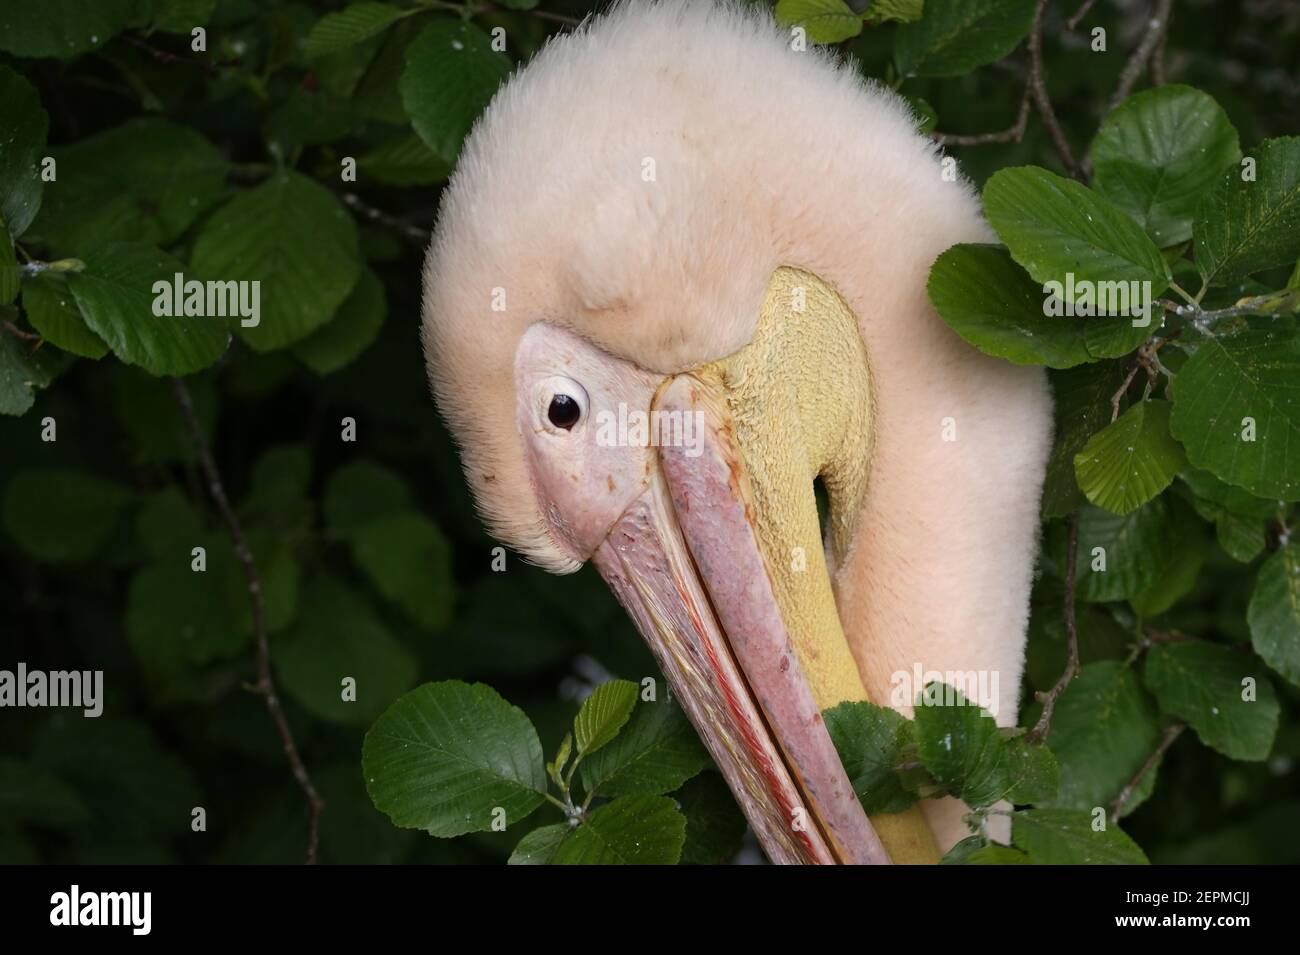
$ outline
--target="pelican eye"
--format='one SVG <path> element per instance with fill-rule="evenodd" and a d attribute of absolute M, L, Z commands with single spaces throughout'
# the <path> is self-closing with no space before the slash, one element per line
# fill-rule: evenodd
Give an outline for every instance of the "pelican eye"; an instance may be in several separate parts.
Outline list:
<path fill-rule="evenodd" d="M 566 430 L 571 430 L 581 417 L 581 407 L 578 401 L 567 394 L 560 393 L 554 395 L 550 402 L 547 413 L 548 419 L 553 426 Z"/>

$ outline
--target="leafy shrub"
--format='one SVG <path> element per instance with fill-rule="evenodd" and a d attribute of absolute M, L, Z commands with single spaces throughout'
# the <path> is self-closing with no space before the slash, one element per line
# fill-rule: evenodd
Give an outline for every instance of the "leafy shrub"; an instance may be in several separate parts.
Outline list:
<path fill-rule="evenodd" d="M 415 331 L 420 261 L 445 180 L 471 123 L 512 67 L 589 11 L 585 0 L 298 2 L 291 0 L 47 0 L 0 9 L 0 498 L 4 661 L 106 670 L 110 693 L 98 721 L 42 710 L 5 710 L 0 747 L 0 860 L 300 860 L 316 804 L 322 861 L 713 862 L 735 857 L 744 822 L 636 635 L 592 572 L 554 579 L 511 561 L 508 582 L 489 568 L 500 556 L 478 527 L 451 448 L 427 398 Z M 1020 731 L 1000 731 L 973 707 L 921 707 L 914 722 L 863 703 L 825 714 L 850 776 L 869 811 L 892 811 L 947 791 L 969 801 L 976 831 L 950 861 L 1297 861 L 1300 649 L 1300 335 L 1300 140 L 1296 136 L 1300 18 L 1287 4 L 1182 1 L 1152 28 L 1145 3 L 1064 9 L 1043 0 L 778 0 L 774 15 L 810 44 L 832 44 L 864 73 L 899 90 L 977 184 L 1000 244 L 953 247 L 933 265 L 928 292 L 940 316 L 973 347 L 1010 362 L 1048 366 L 1057 405 Z M 179 274 L 263 283 L 260 320 L 148 321 L 161 283 Z M 1149 324 L 1044 315 L 1044 288 L 1081 307 L 1088 283 L 1149 282 Z M 1015 803 L 1013 847 L 990 846 L 981 833 L 1001 799 Z M 279 729 L 297 743 L 308 791 L 286 771 Z M 267 719 L 267 692 L 277 693 L 284 724 Z M 399 826 L 462 839 L 419 840 Z"/>

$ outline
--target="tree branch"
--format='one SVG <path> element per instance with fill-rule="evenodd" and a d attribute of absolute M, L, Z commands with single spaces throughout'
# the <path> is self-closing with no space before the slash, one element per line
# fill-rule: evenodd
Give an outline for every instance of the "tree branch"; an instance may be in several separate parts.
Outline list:
<path fill-rule="evenodd" d="M 1067 21 L 1066 26 L 1069 31 L 1074 31 L 1080 23 L 1090 11 L 1096 0 L 1085 0 L 1079 8 Z"/>
<path fill-rule="evenodd" d="M 143 51 L 157 62 L 169 64 L 182 64 L 202 70 L 210 76 L 218 74 L 218 66 L 208 60 L 177 55 L 167 51 L 156 48 L 141 38 L 126 34 L 122 38 L 131 45 Z"/>
<path fill-rule="evenodd" d="M 1060 125 L 1047 92 L 1042 53 L 1042 23 L 1049 0 L 1039 0 L 1028 40 L 1030 59 L 1030 88 L 1039 113 L 1050 134 L 1054 146 L 1068 173 L 1079 181 L 1084 181 L 1084 176 Z"/>
<path fill-rule="evenodd" d="M 1016 122 L 1005 130 L 997 132 L 971 135 L 959 134 L 931 133 L 932 137 L 939 145 L 954 145 L 958 146 L 981 145 L 999 143 L 1017 143 L 1021 141 L 1026 131 L 1031 102 L 1031 90 L 1027 84 L 1020 106 Z"/>
<path fill-rule="evenodd" d="M 1068 527 L 1063 609 L 1063 617 L 1067 639 L 1067 659 L 1065 669 L 1058 681 L 1048 692 L 1036 694 L 1037 699 L 1044 705 L 1039 719 L 1033 728 L 1026 736 L 1026 740 L 1032 744 L 1044 742 L 1050 730 L 1050 725 L 1056 703 L 1080 669 L 1075 607 L 1076 601 L 1076 576 L 1079 527 L 1079 514 L 1077 510 L 1070 515 Z"/>
<path fill-rule="evenodd" d="M 1161 42 L 1166 32 L 1174 0 L 1155 0 L 1151 16 L 1141 40 L 1123 69 L 1119 82 L 1109 104 L 1108 111 L 1112 110 L 1128 97 L 1146 65 Z"/>
<path fill-rule="evenodd" d="M 243 568 L 250 599 L 256 648 L 257 682 L 250 688 L 263 698 L 269 714 L 280 738 L 289 767 L 308 804 L 309 813 L 306 864 L 316 864 L 318 854 L 319 818 L 325 804 L 318 793 L 301 758 L 284 714 L 271 674 L 268 639 L 265 625 L 262 580 L 236 514 L 230 503 L 209 446 L 196 416 L 189 391 L 182 379 L 173 378 L 175 397 L 190 432 L 201 468 L 207 480 L 209 492 L 231 536 L 236 555 Z"/>
<path fill-rule="evenodd" d="M 1149 774 L 1165 753 L 1186 727 L 1184 723 L 1175 723 L 1167 728 L 1160 743 L 1148 757 L 1136 773 L 1123 788 L 1112 803 L 1110 815 L 1112 821 L 1117 821 L 1124 806 L 1133 795 L 1141 781 Z"/>
<path fill-rule="evenodd" d="M 25 331 L 17 326 L 14 322 L 7 320 L 0 321 L 0 326 L 17 338 L 24 341 L 29 341 L 42 342 L 43 340 L 40 334 Z"/>
<path fill-rule="evenodd" d="M 396 232 L 405 239 L 421 249 L 426 248 L 431 238 L 431 232 L 420 228 L 368 204 L 353 193 L 342 193 L 341 198 L 344 203 L 361 217 L 370 222 L 379 224 Z"/>
<path fill-rule="evenodd" d="M 1241 299 L 1234 305 L 1214 310 L 1204 310 L 1194 302 L 1184 304 L 1162 299 L 1156 303 L 1173 315 L 1187 320 L 1201 334 L 1212 335 L 1212 325 L 1220 320 L 1250 315 L 1277 317 L 1300 311 L 1300 289 L 1286 289 Z"/>

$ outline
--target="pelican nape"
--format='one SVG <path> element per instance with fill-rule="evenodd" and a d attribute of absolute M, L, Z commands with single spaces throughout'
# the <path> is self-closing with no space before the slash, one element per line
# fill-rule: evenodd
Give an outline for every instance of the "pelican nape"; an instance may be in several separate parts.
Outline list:
<path fill-rule="evenodd" d="M 1014 726 L 1041 488 L 1051 433 L 1050 400 L 1043 372 L 985 357 L 960 341 L 933 313 L 924 288 L 931 262 L 953 243 L 991 241 L 971 188 L 949 176 L 902 100 L 813 49 L 803 51 L 763 13 L 705 3 L 624 4 L 551 43 L 501 89 L 465 144 L 425 266 L 423 336 L 436 400 L 461 445 L 468 481 L 492 530 L 536 563 L 563 574 L 591 559 L 639 627 L 773 862 L 929 862 L 966 833 L 955 799 L 867 820 L 838 760 L 819 712 L 845 700 L 889 701 L 893 675 L 929 671 L 997 674 L 977 702 Z M 701 425 L 693 455 L 681 442 L 612 440 L 598 422 L 633 412 L 689 415 Z M 821 477 L 831 509 L 823 537 L 813 489 Z"/>

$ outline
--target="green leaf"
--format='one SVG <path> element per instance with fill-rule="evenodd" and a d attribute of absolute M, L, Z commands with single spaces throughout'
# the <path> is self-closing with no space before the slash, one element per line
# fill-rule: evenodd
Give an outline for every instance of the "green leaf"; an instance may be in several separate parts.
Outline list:
<path fill-rule="evenodd" d="M 0 306 L 10 305 L 17 298 L 20 286 L 20 275 L 14 247 L 4 223 L 0 218 Z"/>
<path fill-rule="evenodd" d="M 146 116 L 49 151 L 57 164 L 58 179 L 48 185 L 41 211 L 32 226 L 32 234 L 62 253 L 83 256 L 89 249 L 105 241 L 134 241 L 162 246 L 172 243 L 215 203 L 224 192 L 229 165 L 217 148 L 193 128 Z"/>
<path fill-rule="evenodd" d="M 202 573 L 191 570 L 188 549 L 133 574 L 127 591 L 124 629 L 152 701 L 162 706 L 202 699 L 209 693 L 202 675 L 202 666 L 216 660 L 229 659 L 240 653 L 250 641 L 235 624 L 223 580 L 224 565 L 216 554 L 210 553 L 209 569 Z M 212 539 L 208 535 L 195 540 L 195 544 L 211 545 Z"/>
<path fill-rule="evenodd" d="M 218 0 L 155 0 L 152 26 L 152 30 L 189 36 L 195 27 L 207 25 L 211 20 Z"/>
<path fill-rule="evenodd" d="M 122 361 L 137 366 L 154 375 L 188 375 L 213 363 L 225 352 L 230 336 L 223 319 L 215 317 L 181 316 L 159 316 L 152 311 L 159 294 L 154 291 L 155 283 L 164 283 L 170 290 L 176 273 L 184 272 L 183 264 L 154 247 L 132 243 L 110 243 L 85 254 L 85 271 L 67 273 L 67 283 L 86 324 Z"/>
<path fill-rule="evenodd" d="M 1113 823 L 1107 823 L 1101 831 L 1094 830 L 1091 812 L 1056 809 L 1030 809 L 1013 812 L 1013 844 L 1027 852 L 1036 865 L 1096 865 L 1100 864 L 1137 865 L 1150 864 L 1141 849 Z"/>
<path fill-rule="evenodd" d="M 1055 442 L 1048 463 L 1042 503 L 1043 516 L 1048 518 L 1063 517 L 1078 508 L 1084 502 L 1075 477 L 1074 457 L 1085 445 L 1090 437 L 1110 422 L 1112 411 L 1111 400 L 1123 382 L 1126 374 L 1123 365 L 1117 362 L 1103 362 L 1050 373 L 1049 378 L 1055 398 Z"/>
<path fill-rule="evenodd" d="M 1256 163 L 1253 181 L 1244 180 L 1245 169 L 1235 166 L 1222 175 L 1200 205 L 1194 228 L 1196 265 L 1205 281 L 1211 284 L 1221 284 L 1267 269 L 1294 263 L 1300 253 L 1300 136 L 1266 140 L 1248 153 Z"/>
<path fill-rule="evenodd" d="M 127 27 L 142 26 L 149 18 L 149 4 L 140 0 L 43 0 L 38 6 L 7 4 L 0 7 L 0 49 L 20 57 L 53 57 L 68 60 L 88 51 L 102 47 Z"/>
<path fill-rule="evenodd" d="M 862 15 L 856 13 L 842 0 L 778 0 L 774 11 L 777 22 L 790 27 L 803 27 L 809 40 L 821 44 L 838 43 L 858 35 L 862 29 Z"/>
<path fill-rule="evenodd" d="M 192 548 L 198 543 L 204 532 L 203 522 L 198 512 L 176 486 L 170 486 L 146 496 L 136 516 L 136 533 L 150 557 L 171 562 L 188 559 Z"/>
<path fill-rule="evenodd" d="M 298 605 L 300 576 L 298 562 L 291 544 L 276 533 L 254 529 L 247 532 L 248 543 L 262 579 L 262 596 L 265 628 L 271 635 L 281 631 L 294 621 Z M 233 608 L 236 627 L 250 637 L 253 633 L 252 609 L 245 572 L 223 538 L 221 551 L 228 553 L 224 576 L 228 604 Z"/>
<path fill-rule="evenodd" d="M 409 18 L 396 24 L 382 36 L 378 51 L 351 93 L 352 102 L 365 118 L 389 125 L 403 127 L 410 122 L 404 109 L 399 88 L 400 80 L 406 64 L 406 53 L 420 30 L 420 18 Z"/>
<path fill-rule="evenodd" d="M 598 687 L 584 700 L 574 721 L 574 734 L 579 758 L 594 752 L 614 740 L 628 719 L 637 701 L 638 684 L 625 680 L 611 680 Z"/>
<path fill-rule="evenodd" d="M 914 739 L 913 724 L 896 711 L 864 702 L 844 702 L 823 712 L 825 725 L 854 790 L 868 815 L 903 812 L 915 802 L 915 797 L 905 789 L 894 769 L 903 761 L 903 751 Z"/>
<path fill-rule="evenodd" d="M 491 39 L 481 30 L 469 22 L 445 20 L 429 24 L 409 46 L 399 86 L 403 106 L 415 130 L 437 156 L 449 164 L 454 164 L 465 136 L 511 68 L 509 58 L 491 49 Z"/>
<path fill-rule="evenodd" d="M 1197 640 L 1155 645 L 1147 655 L 1143 681 L 1156 698 L 1162 711 L 1184 721 L 1194 729 L 1203 743 L 1233 759 L 1259 761 L 1268 757 L 1278 728 L 1279 704 L 1271 682 L 1251 656 L 1228 647 Z"/>
<path fill-rule="evenodd" d="M 934 264 L 928 283 L 928 293 L 938 312 L 957 333 L 981 351 L 1020 364 L 1041 364 L 1062 370 L 1100 358 L 1117 357 L 1132 351 L 1160 327 L 1145 319 L 1138 326 L 1126 311 L 1130 307 L 1127 287 L 1118 289 L 1119 299 L 1107 303 L 1111 314 L 1091 314 L 1097 310 L 1080 306 L 1070 315 L 1064 302 L 1045 287 L 1040 287 L 1012 260 L 1006 250 L 994 245 L 960 244 L 945 251 Z"/>
<path fill-rule="evenodd" d="M 5 486 L 3 512 L 5 529 L 17 544 L 32 557 L 47 563 L 79 563 L 94 557 L 110 539 L 117 525 L 121 510 L 130 498 L 126 488 L 88 473 L 71 469 L 42 468 L 19 471 Z"/>
<path fill-rule="evenodd" d="M 709 765 L 710 758 L 686 716 L 670 697 L 651 702 L 643 702 L 634 708 L 630 719 L 614 740 L 586 758 L 581 764 L 580 773 L 585 791 L 610 796 L 637 794 L 657 795 L 672 791 Z"/>
<path fill-rule="evenodd" d="M 1169 503 L 1162 496 L 1121 517 L 1094 507 L 1086 507 L 1081 510 L 1076 569 L 1080 598 L 1091 602 L 1113 601 L 1130 598 L 1154 583 L 1173 558 L 1172 524 Z"/>
<path fill-rule="evenodd" d="M 554 761 L 546 763 L 547 774 L 557 787 L 563 788 L 565 784 L 564 780 L 563 771 L 572 753 L 572 733 L 566 733 L 561 743 Z"/>
<path fill-rule="evenodd" d="M 1293 684 L 1300 685 L 1300 544 L 1290 541 L 1280 548 L 1261 565 L 1247 613 L 1252 643 L 1256 651 L 1267 664 Z"/>
<path fill-rule="evenodd" d="M 523 819 L 544 801 L 546 782 L 541 744 L 529 719 L 486 685 L 449 681 L 422 685 L 394 702 L 367 733 L 363 748 L 363 768 L 372 802 L 399 827 L 423 829 L 436 836 L 447 837 L 491 829 L 496 808 L 504 810 L 507 825 Z"/>
<path fill-rule="evenodd" d="M 1002 845 L 992 844 L 983 847 L 969 854 L 964 861 L 969 865 L 1019 865 L 1032 864 L 1033 861 L 1028 854 Z"/>
<path fill-rule="evenodd" d="M 1008 741 L 1008 763 L 1011 786 L 1005 797 L 1015 804 L 1020 805 L 1045 803 L 1055 798 L 1060 786 L 1060 768 L 1054 755 L 1047 746 L 1039 744 L 1029 744 L 1021 737 Z"/>
<path fill-rule="evenodd" d="M 900 72 L 906 76 L 956 76 L 1001 59 L 1011 53 L 1027 35 L 1034 19 L 1036 0 L 925 0 L 923 16 L 917 21 L 900 26 L 895 39 L 895 58 Z"/>
<path fill-rule="evenodd" d="M 1069 368 L 1091 360 L 1083 336 L 1084 323 L 1096 319 L 1074 319 L 1048 316 L 1045 311 L 1046 293 L 1012 259 L 1006 249 L 996 245 L 959 244 L 941 254 L 932 268 L 927 287 L 929 296 L 938 313 L 963 339 L 983 352 L 1019 364 L 1046 365 L 1053 368 Z"/>
<path fill-rule="evenodd" d="M 140 466 L 174 462 L 191 463 L 196 459 L 193 436 L 177 402 L 172 382 L 123 364 L 111 368 L 114 412 L 118 423 L 129 438 L 130 458 L 132 463 Z M 189 378 L 187 384 L 196 417 L 204 435 L 214 435 L 217 416 L 217 394 L 211 379 L 205 375 Z"/>
<path fill-rule="evenodd" d="M 183 661 L 197 665 L 234 656 L 249 644 L 250 632 L 236 626 L 234 611 L 227 599 L 226 580 L 235 568 L 234 554 L 218 536 L 205 533 L 133 576 L 128 591 L 125 626 L 128 639 L 147 672 L 160 673 L 164 664 Z M 203 546 L 207 554 L 207 570 L 200 572 L 192 569 L 191 547 Z"/>
<path fill-rule="evenodd" d="M 387 305 L 383 285 L 371 269 L 365 267 L 357 284 L 329 323 L 293 346 L 293 353 L 317 374 L 323 376 L 339 370 L 358 358 L 377 336 L 387 313 Z"/>
<path fill-rule="evenodd" d="M 35 89 L 23 76 L 0 64 L 0 101 L 6 105 L 0 113 L 0 197 L 0 217 L 7 226 L 9 235 L 15 238 L 23 235 L 41 206 L 43 183 L 37 168 L 45 150 L 49 120 Z M 6 13 L 0 13 L 0 22 L 5 18 Z"/>
<path fill-rule="evenodd" d="M 872 0 L 864 14 L 865 18 L 872 22 L 890 22 L 909 23 L 920 19 L 924 12 L 926 0 Z"/>
<path fill-rule="evenodd" d="M 1210 547 L 1204 533 L 1204 527 L 1186 503 L 1176 498 L 1171 503 L 1171 531 L 1173 539 L 1172 556 L 1151 584 L 1128 599 L 1133 609 L 1142 619 L 1150 619 L 1166 611 L 1194 588 Z"/>
<path fill-rule="evenodd" d="M 1249 331 L 1233 336 L 1219 336 L 1203 340 L 1179 373 L 1173 387 L 1174 406 L 1170 422 L 1172 433 L 1185 446 L 1190 462 L 1225 481 L 1241 487 L 1258 496 L 1289 500 L 1300 499 L 1300 336 L 1281 337 L 1258 331 Z"/>
<path fill-rule="evenodd" d="M 313 505 L 309 495 L 312 472 L 311 453 L 305 445 L 292 444 L 271 447 L 262 453 L 254 464 L 249 492 L 239 505 L 238 512 L 246 526 L 274 531 L 278 536 L 292 538 L 309 528 L 313 518 Z"/>
<path fill-rule="evenodd" d="M 430 630 L 440 630 L 450 621 L 453 589 L 451 574 L 452 548 L 437 524 L 414 510 L 374 519 L 354 531 L 351 538 L 353 558 L 385 597 L 399 605 L 421 626 Z"/>
<path fill-rule="evenodd" d="M 559 823 L 537 828 L 522 838 L 508 859 L 508 865 L 546 865 L 551 863 L 560 845 L 572 830 L 568 823 Z"/>
<path fill-rule="evenodd" d="M 1003 796 L 1010 786 L 1007 748 L 995 721 L 978 706 L 968 701 L 959 690 L 942 683 L 929 683 L 918 697 L 914 715 L 915 730 L 921 762 L 944 790 L 976 808 L 991 805 Z"/>
<path fill-rule="evenodd" d="M 0 414 L 13 415 L 22 415 L 33 406 L 35 388 L 40 387 L 39 373 L 30 360 L 22 342 L 8 333 L 0 334 Z"/>
<path fill-rule="evenodd" d="M 396 21 L 421 11 L 417 10 L 403 10 L 386 3 L 363 2 L 351 4 L 340 11 L 323 16 L 313 27 L 306 40 L 305 56 L 312 59 L 339 51 L 381 33 Z"/>
<path fill-rule="evenodd" d="M 74 786 L 91 816 L 90 827 L 126 842 L 152 842 L 155 838 L 171 839 L 177 835 L 178 824 L 187 825 L 192 807 L 207 805 L 192 773 L 180 759 L 164 747 L 146 723 L 111 716 L 112 692 L 104 716 L 90 720 L 66 711 L 53 714 L 36 733 L 31 748 L 31 762 Z"/>
<path fill-rule="evenodd" d="M 672 799 L 661 796 L 634 795 L 620 797 L 590 813 L 585 821 L 564 840 L 555 853 L 552 863 L 564 865 L 672 865 L 678 862 L 685 839 L 686 819 L 677 809 Z"/>
<path fill-rule="evenodd" d="M 429 185 L 445 180 L 450 174 L 451 164 L 435 155 L 418 135 L 411 133 L 388 139 L 367 152 L 357 157 L 357 168 L 360 175 L 388 185 L 401 186 Z"/>
<path fill-rule="evenodd" d="M 89 814 L 86 807 L 74 789 L 57 776 L 37 766 L 8 757 L 0 757 L 0 817 L 11 823 L 24 823 L 57 828 L 73 827 L 87 821 Z"/>
<path fill-rule="evenodd" d="M 349 539 L 374 521 L 408 513 L 413 507 L 413 501 L 406 483 L 399 475 L 374 461 L 364 458 L 349 463 L 335 471 L 326 486 L 323 505 L 326 522 L 332 534 Z"/>
<path fill-rule="evenodd" d="M 1002 169 L 987 181 L 983 194 L 986 216 L 1016 261 L 1040 284 L 1058 283 L 1057 297 L 1085 306 L 1090 295 L 1095 308 L 1104 295 L 1114 301 L 1120 294 L 1130 299 L 1131 283 L 1150 283 L 1150 288 L 1137 286 L 1150 303 L 1168 287 L 1170 272 L 1159 250 L 1135 222 L 1096 193 L 1078 183 L 1055 175 L 1044 169 L 1032 166 Z"/>
<path fill-rule="evenodd" d="M 1108 808 L 1127 783 L 1137 774 L 1160 742 L 1160 719 L 1155 704 L 1140 685 L 1136 674 L 1121 661 L 1105 660 L 1085 665 L 1061 696 L 1056 706 L 1047 742 L 1060 767 L 1060 784 L 1056 796 L 1046 801 L 1049 806 L 1090 811 L 1096 807 Z M 1123 809 L 1126 814 L 1142 802 L 1153 789 L 1157 771 L 1150 770 Z"/>
<path fill-rule="evenodd" d="M 44 273 L 29 278 L 22 284 L 22 306 L 29 322 L 46 340 L 64 350 L 85 358 L 98 359 L 108 353 L 108 346 L 88 327 L 65 280 L 61 277 Z"/>
<path fill-rule="evenodd" d="M 1138 401 L 1115 421 L 1093 436 L 1075 458 L 1075 468 L 1079 486 L 1093 504 L 1120 515 L 1129 513 L 1153 498 L 1171 484 L 1175 476 L 1187 463 L 1182 447 L 1169 434 L 1169 402 L 1153 400 Z"/>
<path fill-rule="evenodd" d="M 357 229 L 351 216 L 327 190 L 297 172 L 285 171 L 231 200 L 212 215 L 196 239 L 191 261 L 194 272 L 211 280 L 260 282 L 260 323 L 252 327 L 238 326 L 237 333 L 257 351 L 267 351 L 299 341 L 329 321 L 357 283 L 361 270 Z"/>
<path fill-rule="evenodd" d="M 268 149 L 279 154 L 291 154 L 304 146 L 331 143 L 343 139 L 353 133 L 360 121 L 355 104 L 348 98 L 336 95 L 323 88 L 309 89 L 298 86 L 292 88 L 284 100 L 276 104 L 266 119 L 264 135 Z M 331 163 L 327 175 L 331 177 L 339 175 L 336 163 Z"/>
<path fill-rule="evenodd" d="M 717 865 L 729 862 L 740 852 L 747 824 L 728 786 L 718 772 L 705 772 L 688 781 L 675 795 L 679 810 L 686 816 L 686 838 L 678 864 L 701 865 Z"/>
<path fill-rule="evenodd" d="M 940 864 L 947 865 L 965 864 L 968 858 L 973 854 L 983 848 L 988 844 L 985 837 L 981 835 L 971 835 L 958 841 L 940 860 Z"/>
<path fill-rule="evenodd" d="M 1192 470 L 1182 474 L 1181 479 L 1193 493 L 1193 504 L 1202 518 L 1214 523 L 1219 544 L 1230 557 L 1241 562 L 1251 562 L 1265 547 L 1265 522 L 1276 515 L 1277 501 L 1257 497 L 1244 490 L 1222 482 L 1208 471 Z"/>
<path fill-rule="evenodd" d="M 1135 93 L 1108 115 L 1092 145 L 1096 189 L 1135 219 L 1161 248 L 1177 245 L 1192 237 L 1192 222 L 1201 198 L 1220 178 L 1225 168 L 1238 162 L 1241 157 L 1237 133 L 1223 110 L 1210 95 L 1190 87 L 1175 84 Z"/>
<path fill-rule="evenodd" d="M 399 643 L 366 602 L 340 580 L 322 573 L 308 581 L 301 599 L 302 611 L 292 629 L 272 644 L 272 658 L 281 687 L 312 714 L 327 721 L 351 725 L 367 725 L 415 681 L 418 667 L 412 655 Z M 350 685 L 355 693 L 346 693 Z"/>

